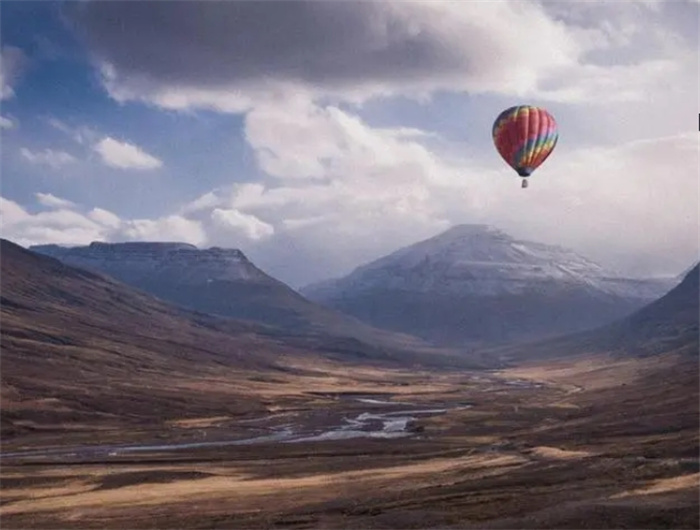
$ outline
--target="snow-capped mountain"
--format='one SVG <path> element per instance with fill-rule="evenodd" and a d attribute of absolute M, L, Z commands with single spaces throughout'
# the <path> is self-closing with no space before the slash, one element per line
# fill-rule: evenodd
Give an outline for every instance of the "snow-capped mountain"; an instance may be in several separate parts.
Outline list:
<path fill-rule="evenodd" d="M 628 313 L 661 296 L 675 285 L 674 279 L 626 279 L 604 270 L 601 266 L 563 247 L 518 240 L 497 229 L 484 225 L 459 225 L 427 240 L 419 242 L 359 268 L 346 277 L 308 286 L 301 291 L 310 298 L 345 312 L 380 327 L 411 332 L 440 343 L 504 340 L 525 336 L 562 333 L 599 325 Z"/>
<path fill-rule="evenodd" d="M 202 312 L 253 321 L 302 333 L 314 333 L 353 338 L 379 344 L 416 344 L 421 342 L 414 338 L 373 328 L 353 318 L 311 302 L 285 284 L 271 277 L 255 266 L 240 250 L 219 248 L 199 249 L 192 245 L 181 243 L 147 242 L 113 243 L 94 242 L 87 246 L 65 247 L 54 245 L 32 246 L 30 250 L 53 257 L 69 265 L 104 274 L 170 302 Z"/>
<path fill-rule="evenodd" d="M 613 276 L 599 265 L 563 247 L 516 240 L 503 232 L 487 225 L 459 225 L 439 235 L 404 248 L 373 262 L 358 268 L 346 278 L 312 285 L 303 290 L 311 295 L 328 289 L 332 292 L 351 290 L 359 291 L 383 288 L 435 293 L 473 294 L 480 295 L 516 294 L 529 290 L 536 284 L 549 284 L 553 282 L 589 287 L 606 293 L 633 297 L 656 298 L 672 287 L 667 281 L 627 279 Z"/>

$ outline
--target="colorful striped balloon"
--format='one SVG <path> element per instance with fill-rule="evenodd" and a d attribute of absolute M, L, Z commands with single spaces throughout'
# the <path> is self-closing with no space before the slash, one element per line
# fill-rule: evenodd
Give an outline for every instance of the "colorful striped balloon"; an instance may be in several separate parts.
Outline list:
<path fill-rule="evenodd" d="M 501 113 L 494 122 L 492 133 L 495 146 L 502 158 L 522 177 L 527 177 L 548 158 L 556 145 L 558 138 L 557 125 L 552 115 L 544 109 L 532 106 L 523 105 L 509 108 Z M 523 180 L 523 188 L 528 183 Z"/>

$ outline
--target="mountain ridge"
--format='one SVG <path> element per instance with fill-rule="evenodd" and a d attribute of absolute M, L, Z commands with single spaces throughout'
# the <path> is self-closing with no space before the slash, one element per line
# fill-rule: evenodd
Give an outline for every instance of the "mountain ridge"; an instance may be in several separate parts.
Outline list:
<path fill-rule="evenodd" d="M 359 318 L 372 325 L 396 331 L 410 330 L 424 339 L 441 344 L 458 344 L 500 341 L 560 334 L 596 326 L 631 312 L 665 293 L 673 284 L 673 279 L 633 279 L 616 277 L 598 264 L 562 246 L 530 242 L 514 238 L 493 226 L 483 225 L 457 225 L 436 236 L 407 246 L 357 268 L 345 277 L 309 285 L 300 291 L 310 299 Z"/>
<path fill-rule="evenodd" d="M 54 245 L 31 246 L 30 250 L 58 259 L 67 264 L 108 275 L 119 281 L 177 305 L 206 313 L 269 325 L 290 331 L 314 334 L 331 334 L 392 347 L 418 347 L 427 346 L 423 341 L 411 335 L 377 329 L 352 317 L 311 302 L 290 287 L 260 270 L 238 249 L 225 249 L 218 247 L 203 249 L 184 243 L 139 242 L 119 243 L 94 242 L 87 246 L 65 247 Z"/>

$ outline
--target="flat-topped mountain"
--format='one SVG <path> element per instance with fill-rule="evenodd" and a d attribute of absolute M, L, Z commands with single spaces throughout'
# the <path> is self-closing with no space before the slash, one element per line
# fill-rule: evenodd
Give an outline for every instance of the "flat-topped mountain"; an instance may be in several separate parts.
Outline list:
<path fill-rule="evenodd" d="M 108 275 L 124 283 L 154 295 L 166 301 L 206 313 L 262 323 L 298 333 L 315 334 L 352 338 L 390 347 L 422 344 L 420 340 L 409 336 L 376 329 L 354 318 L 311 302 L 285 284 L 268 275 L 253 264 L 240 250 L 217 248 L 201 249 L 184 243 L 146 242 L 112 243 L 94 242 L 87 246 L 67 247 L 52 245 L 32 246 L 31 250 L 60 260 L 65 264 Z"/>
<path fill-rule="evenodd" d="M 197 284 L 203 281 L 235 281 L 240 280 L 263 283 L 273 280 L 252 264 L 240 250 L 215 247 L 201 250 L 192 244 L 161 242 L 140 242 L 112 243 L 94 242 L 87 246 L 79 247 L 63 247 L 56 245 L 39 245 L 30 247 L 30 250 L 54 257 L 64 262 L 99 271 L 118 278 L 126 283 L 147 281 L 155 274 L 183 284 Z"/>

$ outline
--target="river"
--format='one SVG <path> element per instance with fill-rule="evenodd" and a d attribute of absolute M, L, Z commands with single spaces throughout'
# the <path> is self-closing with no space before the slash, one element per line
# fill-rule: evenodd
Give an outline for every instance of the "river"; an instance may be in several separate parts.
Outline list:
<path fill-rule="evenodd" d="M 364 396 L 351 398 L 353 401 L 369 405 L 369 410 L 357 411 L 333 416 L 323 421 L 320 427 L 312 427 L 319 421 L 313 421 L 314 411 L 308 412 L 306 418 L 298 418 L 297 422 L 275 425 L 265 428 L 266 434 L 230 440 L 219 440 L 161 444 L 104 444 L 42 449 L 38 450 L 7 452 L 0 454 L 0 459 L 19 458 L 25 459 L 66 458 L 74 460 L 115 457 L 132 453 L 165 452 L 204 448 L 249 445 L 268 443 L 293 443 L 344 440 L 356 438 L 391 439 L 410 437 L 416 434 L 410 427 L 412 422 L 418 418 L 442 414 L 450 410 L 471 408 L 471 404 L 455 404 L 441 408 L 429 407 L 422 408 L 412 403 L 391 401 Z M 275 414 L 246 421 L 248 423 L 262 423 L 280 416 Z"/>

